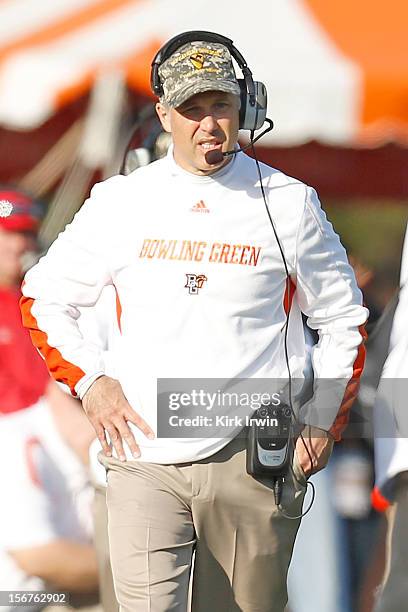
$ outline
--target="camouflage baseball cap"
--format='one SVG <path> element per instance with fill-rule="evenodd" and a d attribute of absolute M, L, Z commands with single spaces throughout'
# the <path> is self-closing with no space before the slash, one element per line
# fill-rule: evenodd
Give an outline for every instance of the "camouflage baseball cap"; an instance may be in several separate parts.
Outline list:
<path fill-rule="evenodd" d="M 161 100 L 175 109 L 195 94 L 213 90 L 229 93 L 240 96 L 240 88 L 236 77 L 229 50 L 223 45 L 219 43 L 196 41 L 185 44 L 177 49 L 159 68 L 159 74 L 164 93 Z"/>

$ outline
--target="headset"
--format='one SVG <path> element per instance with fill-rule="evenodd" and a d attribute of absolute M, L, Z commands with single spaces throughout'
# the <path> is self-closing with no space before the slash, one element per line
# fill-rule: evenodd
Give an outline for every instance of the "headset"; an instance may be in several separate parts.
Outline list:
<path fill-rule="evenodd" d="M 265 122 L 267 109 L 267 93 L 265 85 L 259 81 L 254 81 L 252 74 L 243 56 L 234 45 L 232 40 L 222 35 L 206 31 L 195 30 L 179 34 L 172 38 L 159 49 L 151 64 L 151 88 L 154 94 L 160 98 L 164 93 L 159 74 L 160 65 L 170 57 L 175 51 L 186 43 L 199 41 L 216 43 L 224 45 L 229 51 L 232 57 L 237 63 L 243 74 L 244 79 L 237 79 L 240 89 L 240 97 L 241 101 L 239 121 L 239 127 L 252 132 L 261 128 Z"/>

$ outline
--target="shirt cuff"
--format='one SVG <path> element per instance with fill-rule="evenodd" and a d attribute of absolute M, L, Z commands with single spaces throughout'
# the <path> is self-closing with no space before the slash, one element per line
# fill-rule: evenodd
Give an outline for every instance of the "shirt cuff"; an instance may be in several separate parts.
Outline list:
<path fill-rule="evenodd" d="M 80 400 L 82 400 L 84 396 L 93 383 L 100 377 L 105 375 L 104 371 L 101 370 L 91 375 L 85 376 L 76 384 L 75 389 Z"/>
<path fill-rule="evenodd" d="M 338 415 L 344 396 L 348 381 L 345 379 L 320 379 L 315 385 L 314 393 L 313 397 L 300 408 L 299 415 L 299 421 L 305 424 L 317 427 L 325 431 L 329 432 Z"/>

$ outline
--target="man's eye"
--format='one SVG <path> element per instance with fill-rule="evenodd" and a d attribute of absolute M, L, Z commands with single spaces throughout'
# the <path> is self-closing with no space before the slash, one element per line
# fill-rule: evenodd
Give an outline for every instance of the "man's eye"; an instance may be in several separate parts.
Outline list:
<path fill-rule="evenodd" d="M 188 107 L 184 109 L 183 110 L 184 113 L 192 114 L 193 113 L 197 113 L 199 109 L 195 106 L 191 106 L 193 107 Z"/>
<path fill-rule="evenodd" d="M 219 110 L 225 110 L 229 107 L 229 103 L 225 102 L 219 102 L 215 104 L 215 108 Z"/>

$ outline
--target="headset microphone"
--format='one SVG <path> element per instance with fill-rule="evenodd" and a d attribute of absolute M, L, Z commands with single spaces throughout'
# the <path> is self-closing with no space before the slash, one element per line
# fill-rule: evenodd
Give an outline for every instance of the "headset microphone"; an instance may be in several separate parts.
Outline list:
<path fill-rule="evenodd" d="M 250 141 L 247 145 L 228 151 L 224 152 L 217 150 L 208 151 L 205 156 L 207 163 L 211 165 L 216 165 L 223 161 L 224 157 L 229 157 L 235 154 L 246 150 L 251 147 L 261 138 L 267 133 L 271 131 L 274 126 L 273 121 L 268 118 L 265 118 L 265 121 L 269 124 L 267 128 L 260 133 L 256 138 L 253 138 L 253 134 L 251 131 L 251 136 Z"/>
<path fill-rule="evenodd" d="M 251 146 L 251 142 L 249 144 L 243 147 L 234 150 L 223 152 L 219 150 L 214 150 L 210 151 L 205 154 L 205 158 L 208 164 L 213 165 L 219 164 L 224 158 L 229 157 L 237 153 L 245 150 Z"/>

